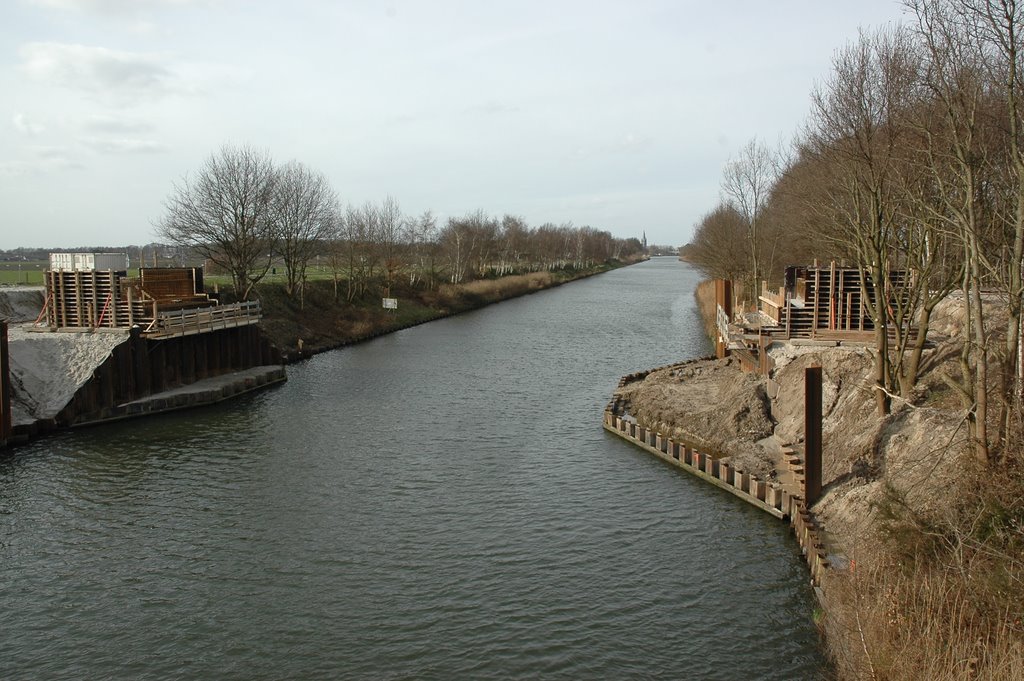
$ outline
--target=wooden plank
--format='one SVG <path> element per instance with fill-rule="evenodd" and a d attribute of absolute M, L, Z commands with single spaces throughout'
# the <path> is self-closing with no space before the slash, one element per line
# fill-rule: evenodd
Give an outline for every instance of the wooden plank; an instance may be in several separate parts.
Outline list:
<path fill-rule="evenodd" d="M 812 322 L 811 335 L 813 338 L 818 326 L 818 304 L 820 293 L 820 270 L 816 266 L 814 277 L 815 284 L 814 286 L 812 310 Z"/>
<path fill-rule="evenodd" d="M 96 270 L 91 270 L 91 296 L 92 312 L 91 317 L 89 320 L 89 326 L 93 327 L 97 325 L 100 312 L 97 287 L 97 274 Z"/>
<path fill-rule="evenodd" d="M 832 331 L 837 328 L 836 319 L 835 298 L 834 294 L 836 290 L 836 264 L 834 260 L 830 262 L 830 270 L 829 293 L 828 297 L 829 305 L 829 327 Z"/>

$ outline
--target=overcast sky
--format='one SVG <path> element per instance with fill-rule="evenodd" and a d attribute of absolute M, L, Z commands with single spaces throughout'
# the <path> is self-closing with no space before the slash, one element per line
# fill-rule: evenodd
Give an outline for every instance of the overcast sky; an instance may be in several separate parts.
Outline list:
<path fill-rule="evenodd" d="M 480 209 L 493 215 L 518 214 L 534 226 L 546 222 L 584 224 L 624 237 L 646 235 L 651 243 L 685 244 L 695 222 L 718 201 L 721 167 L 754 135 L 773 143 L 791 137 L 805 117 L 812 85 L 827 76 L 833 51 L 856 37 L 858 29 L 902 20 L 902 10 L 895 0 L 817 1 L 625 1 L 619 2 L 392 0 L 0 0 L 0 248 L 143 244 L 151 241 L 171 186 L 225 142 L 265 148 L 278 161 L 296 159 L 328 175 L 343 202 L 360 203 L 393 195 L 409 215 L 432 209 L 440 219 Z"/>

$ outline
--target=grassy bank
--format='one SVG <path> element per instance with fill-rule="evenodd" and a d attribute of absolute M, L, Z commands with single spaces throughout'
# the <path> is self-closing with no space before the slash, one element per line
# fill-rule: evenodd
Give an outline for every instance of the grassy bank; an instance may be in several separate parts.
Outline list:
<path fill-rule="evenodd" d="M 346 300 L 346 283 L 327 280 L 314 280 L 307 283 L 302 302 L 298 296 L 289 297 L 279 283 L 259 284 L 255 294 L 263 306 L 264 318 L 261 325 L 265 334 L 281 349 L 286 361 L 295 361 L 323 351 L 360 341 L 428 321 L 479 308 L 487 305 L 560 285 L 567 282 L 605 272 L 630 263 L 614 262 L 585 269 L 536 272 L 474 281 L 458 285 L 444 284 L 435 289 L 424 289 L 405 284 L 392 286 L 390 297 L 398 298 L 398 310 L 382 309 L 381 286 L 373 286 L 350 301 Z"/>

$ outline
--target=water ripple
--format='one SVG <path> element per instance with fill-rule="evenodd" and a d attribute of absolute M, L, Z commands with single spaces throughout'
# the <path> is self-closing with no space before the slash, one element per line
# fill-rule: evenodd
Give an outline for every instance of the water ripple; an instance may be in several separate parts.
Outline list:
<path fill-rule="evenodd" d="M 659 260 L 327 354 L 289 369 L 289 383 L 218 407 L 58 435 L 0 460 L 0 604 L 5 620 L 0 640 L 3 676 L 15 678 L 303 678 L 404 679 L 614 678 L 816 678 L 823 667 L 810 617 L 811 599 L 793 540 L 777 521 L 600 431 L 600 410 L 621 374 L 706 352 L 692 307 L 693 272 L 672 260 Z"/>

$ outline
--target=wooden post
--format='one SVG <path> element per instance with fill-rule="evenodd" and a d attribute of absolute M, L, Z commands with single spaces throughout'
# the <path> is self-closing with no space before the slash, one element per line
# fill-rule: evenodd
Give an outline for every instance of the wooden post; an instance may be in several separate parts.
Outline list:
<path fill-rule="evenodd" d="M 133 301 L 133 290 L 131 285 L 128 285 L 127 290 L 128 324 L 130 328 L 134 326 Z"/>
<path fill-rule="evenodd" d="M 97 288 L 97 273 L 94 268 L 91 272 L 91 305 L 92 309 L 89 320 L 88 326 L 91 328 L 96 327 L 98 322 L 98 315 L 100 314 L 99 299 Z"/>
<path fill-rule="evenodd" d="M 805 407 L 804 462 L 805 466 L 804 497 L 808 506 L 812 505 L 821 497 L 822 479 L 822 368 L 818 366 L 805 368 Z"/>
<path fill-rule="evenodd" d="M 815 262 L 814 279 L 813 304 L 811 338 L 815 337 L 818 326 L 820 291 L 820 270 L 817 266 L 817 262 Z"/>
<path fill-rule="evenodd" d="M 724 279 L 715 279 L 715 286 L 716 310 L 716 330 L 717 328 L 717 308 L 721 308 L 728 320 L 732 319 L 733 310 L 732 305 L 732 281 Z M 720 332 L 716 331 L 716 356 L 720 359 L 728 356 L 728 339 L 722 339 Z"/>

